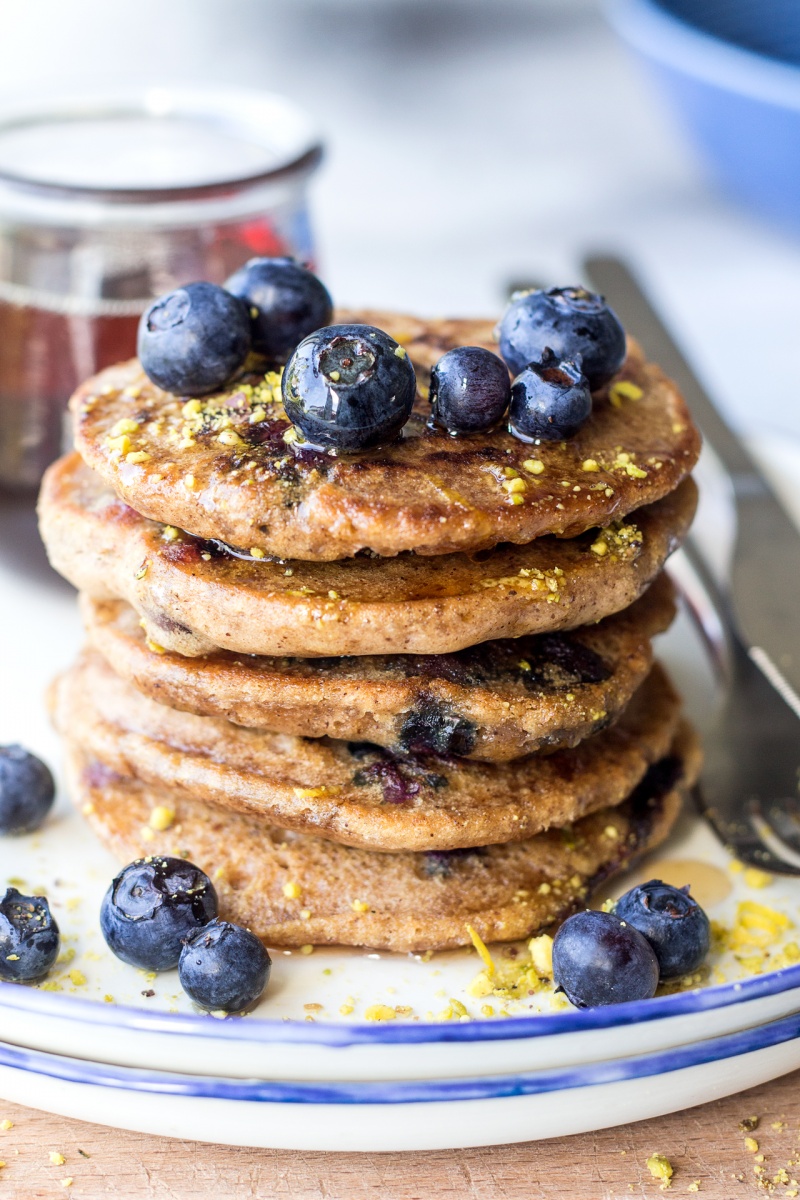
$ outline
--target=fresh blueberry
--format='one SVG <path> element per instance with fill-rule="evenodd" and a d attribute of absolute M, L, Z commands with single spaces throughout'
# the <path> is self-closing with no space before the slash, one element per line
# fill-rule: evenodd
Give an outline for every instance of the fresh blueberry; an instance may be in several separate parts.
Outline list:
<path fill-rule="evenodd" d="M 602 1006 L 650 998 L 655 994 L 659 978 L 658 960 L 651 946 L 644 936 L 613 913 L 587 910 L 568 918 L 559 929 L 553 943 L 553 978 L 573 1005 L 579 1008 Z"/>
<path fill-rule="evenodd" d="M 112 952 L 125 962 L 147 970 L 161 971 L 178 965 L 183 940 L 217 916 L 218 904 L 216 892 L 209 878 L 193 864 L 178 858 L 154 856 L 129 863 L 113 880 L 102 902 L 100 914 L 101 931 Z"/>
<path fill-rule="evenodd" d="M 285 368 L 282 383 L 283 401 L 287 415 L 311 444 L 326 449 L 354 451 L 386 443 L 397 436 L 410 415 L 415 398 L 416 382 L 414 369 L 404 349 L 383 331 L 368 325 L 347 324 L 330 326 L 314 332 L 300 343 Z"/>
<path fill-rule="evenodd" d="M 0 902 L 0 979 L 18 982 L 26 982 L 40 979 L 45 976 L 53 965 L 59 953 L 60 939 L 58 926 L 51 914 L 47 900 L 43 897 L 22 895 L 17 889 L 9 886 Z"/>
<path fill-rule="evenodd" d="M 615 314 L 606 304 L 604 298 L 581 287 L 568 287 L 519 293 L 513 297 L 497 328 L 501 354 L 515 376 L 531 362 L 540 360 L 546 347 L 550 347 L 559 358 L 578 362 L 593 391 L 604 385 L 620 368 L 625 358 L 626 344 L 624 329 Z"/>
<path fill-rule="evenodd" d="M 710 941 L 710 924 L 705 912 L 690 895 L 688 886 L 678 889 L 656 879 L 631 889 L 617 901 L 614 911 L 616 915 L 640 932 L 652 946 L 658 960 L 662 978 L 674 978 L 696 970 L 708 953 Z"/>
<path fill-rule="evenodd" d="M 514 380 L 511 386 L 511 401 L 509 415 L 509 430 L 522 441 L 561 441 L 573 437 L 587 421 L 592 412 L 592 398 L 588 382 L 578 365 L 568 360 L 560 361 L 550 348 L 545 348 L 540 362 L 531 362 Z"/>
<path fill-rule="evenodd" d="M 244 363 L 251 346 L 250 319 L 242 302 L 219 286 L 206 282 L 189 283 L 157 299 L 141 316 L 138 332 L 138 355 L 142 366 L 149 378 L 164 390 L 181 395 L 202 395 L 220 389 Z"/>
<path fill-rule="evenodd" d="M 179 964 L 179 976 L 182 987 L 193 1002 L 199 1006 L 213 1011 L 240 1012 L 256 1002 L 266 987 L 271 969 L 271 958 L 259 939 L 249 930 L 228 922 L 215 920 L 188 938 L 181 952 Z"/>
<path fill-rule="evenodd" d="M 333 310 L 331 297 L 321 281 L 311 272 L 290 258 L 253 258 L 230 277 L 223 286 L 244 303 L 250 316 L 253 349 L 275 363 L 284 363 L 301 340 L 309 334 L 330 323 Z"/>
<path fill-rule="evenodd" d="M 51 809 L 55 794 L 55 784 L 50 770 L 40 759 L 19 745 L 0 746 L 0 835 L 30 833 L 40 826 Z"/>
<path fill-rule="evenodd" d="M 430 398 L 434 420 L 451 432 L 476 432 L 489 429 L 501 419 L 508 405 L 510 396 L 510 380 L 507 366 L 498 356 L 481 347 L 466 346 L 450 349 L 438 361 L 431 372 Z"/>

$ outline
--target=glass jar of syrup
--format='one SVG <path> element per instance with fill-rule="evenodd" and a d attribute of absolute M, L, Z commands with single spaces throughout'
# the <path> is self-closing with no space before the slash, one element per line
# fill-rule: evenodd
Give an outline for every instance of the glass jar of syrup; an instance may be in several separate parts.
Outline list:
<path fill-rule="evenodd" d="M 321 157 L 321 144 L 307 118 L 289 101 L 267 93 L 209 87 L 200 89 L 154 89 L 7 107 L 0 114 L 0 488 L 33 488 L 63 445 L 65 402 L 79 382 L 103 367 L 134 355 L 139 316 L 152 298 L 182 283 L 203 279 L 220 283 L 251 256 L 289 255 L 313 263 L 306 185 Z"/>

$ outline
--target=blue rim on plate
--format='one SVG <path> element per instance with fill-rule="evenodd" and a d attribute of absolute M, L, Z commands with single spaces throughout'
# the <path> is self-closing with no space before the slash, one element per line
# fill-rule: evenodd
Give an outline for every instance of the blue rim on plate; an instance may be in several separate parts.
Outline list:
<path fill-rule="evenodd" d="M 17 984 L 0 982 L 0 1009 L 20 1009 L 45 1016 L 139 1032 L 160 1033 L 266 1043 L 308 1043 L 340 1048 L 362 1044 L 411 1044 L 445 1042 L 476 1042 L 530 1038 L 617 1027 L 671 1017 L 700 1013 L 793 990 L 800 987 L 800 964 L 741 981 L 646 1000 L 587 1010 L 467 1022 L 426 1024 L 404 1023 L 343 1024 L 232 1017 L 222 1021 L 209 1015 L 159 1013 L 126 1006 L 111 1006 L 95 1001 L 56 996 Z"/>
<path fill-rule="evenodd" d="M 386 1105 L 496 1099 L 556 1092 L 645 1078 L 730 1059 L 792 1041 L 800 1037 L 800 1012 L 780 1020 L 742 1032 L 659 1053 L 627 1059 L 499 1077 L 448 1080 L 317 1084 L 220 1079 L 112 1066 L 25 1049 L 0 1043 L 0 1066 L 83 1085 L 190 1098 L 269 1103 L 304 1104 Z"/>

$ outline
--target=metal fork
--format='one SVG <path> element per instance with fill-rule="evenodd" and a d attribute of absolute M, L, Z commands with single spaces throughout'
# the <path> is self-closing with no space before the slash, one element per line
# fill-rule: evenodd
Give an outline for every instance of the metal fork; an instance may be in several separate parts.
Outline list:
<path fill-rule="evenodd" d="M 668 569 L 690 615 L 706 644 L 718 687 L 717 705 L 703 724 L 704 766 L 694 799 L 730 852 L 743 863 L 777 873 L 800 875 L 800 718 L 752 659 L 738 633 L 728 602 L 691 538 L 672 558 Z"/>
<path fill-rule="evenodd" d="M 747 450 L 721 418 L 630 269 L 618 258 L 594 255 L 585 264 L 588 275 L 620 315 L 628 328 L 678 381 L 705 436 L 727 470 L 736 503 L 738 533 L 730 576 L 723 591 L 691 539 L 673 560 L 672 573 L 709 648 L 720 686 L 720 700 L 708 720 L 704 738 L 705 762 L 698 791 L 699 806 L 729 850 L 743 862 L 778 873 L 800 875 L 800 615 L 796 599 L 800 573 L 800 537 Z"/>

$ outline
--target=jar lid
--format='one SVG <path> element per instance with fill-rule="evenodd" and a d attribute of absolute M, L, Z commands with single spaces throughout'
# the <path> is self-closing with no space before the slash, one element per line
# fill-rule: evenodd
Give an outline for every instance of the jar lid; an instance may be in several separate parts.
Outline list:
<path fill-rule="evenodd" d="M 220 196 L 234 189 L 265 184 L 312 170 L 321 157 L 321 142 L 305 113 L 286 98 L 270 93 L 246 89 L 206 88 L 151 88 L 23 102 L 0 110 L 0 188 L 21 189 L 38 195 L 99 201 L 109 204 L 160 204 Z"/>

